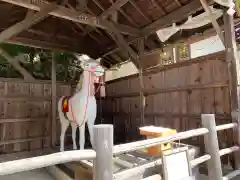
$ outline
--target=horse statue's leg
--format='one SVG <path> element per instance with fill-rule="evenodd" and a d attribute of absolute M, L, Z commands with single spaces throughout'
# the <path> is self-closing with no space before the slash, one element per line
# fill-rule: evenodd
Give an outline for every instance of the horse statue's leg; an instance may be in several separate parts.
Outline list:
<path fill-rule="evenodd" d="M 61 126 L 61 130 L 60 141 L 60 151 L 64 151 L 64 144 L 65 134 L 67 129 L 69 125 L 69 120 L 65 118 L 64 114 L 63 113 L 61 107 L 62 109 L 61 105 L 62 107 L 62 102 L 63 98 L 61 98 L 58 103 L 58 109 Z"/>
<path fill-rule="evenodd" d="M 83 150 L 84 149 L 85 141 L 85 123 L 83 123 L 79 128 L 79 140 L 80 150 Z"/>
<path fill-rule="evenodd" d="M 69 125 L 69 121 L 65 119 L 62 119 L 62 121 L 60 117 L 61 126 L 61 130 L 60 141 L 60 151 L 64 151 L 64 144 L 65 134 L 67 129 Z"/>
<path fill-rule="evenodd" d="M 76 140 L 76 136 L 77 124 L 74 122 L 71 123 L 72 131 L 72 137 L 73 145 L 73 149 L 76 150 L 77 149 Z"/>
<path fill-rule="evenodd" d="M 94 144 L 93 139 L 93 129 L 96 117 L 96 115 L 94 116 L 95 115 L 91 115 L 88 119 L 87 123 L 90 137 L 90 141 L 93 148 L 93 142 Z"/>

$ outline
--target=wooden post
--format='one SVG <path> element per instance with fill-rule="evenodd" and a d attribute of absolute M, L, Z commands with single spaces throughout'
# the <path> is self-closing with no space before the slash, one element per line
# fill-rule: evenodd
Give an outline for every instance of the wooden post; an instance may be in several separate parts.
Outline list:
<path fill-rule="evenodd" d="M 93 129 L 93 134 L 94 140 L 93 138 L 94 149 L 96 152 L 96 159 L 94 160 L 93 175 L 93 180 L 112 180 L 113 178 L 113 125 L 106 125 L 101 124 L 103 125 L 95 125 Z"/>
<path fill-rule="evenodd" d="M 229 88 L 230 99 L 231 103 L 231 110 L 232 120 L 233 122 L 238 124 L 238 125 L 235 129 L 234 127 L 234 132 L 233 136 L 234 144 L 240 146 L 240 132 L 239 103 L 239 92 L 238 94 L 240 81 L 239 70 L 240 66 L 239 57 L 237 53 L 237 49 L 236 45 L 235 34 L 234 21 L 233 16 L 228 15 L 226 11 L 224 14 L 224 29 L 226 53 L 226 59 L 228 67 Z M 234 168 L 239 170 L 240 166 L 240 153 L 235 151 L 234 156 Z"/>
<path fill-rule="evenodd" d="M 56 62 L 54 57 L 54 53 L 52 53 L 52 94 L 51 92 L 52 96 L 52 127 L 51 125 L 52 137 L 51 141 L 52 143 L 52 147 L 54 147 L 56 142 L 56 121 L 57 105 L 57 101 L 56 97 L 57 99 L 56 84 Z"/>
<path fill-rule="evenodd" d="M 140 107 L 141 121 L 141 125 L 144 125 L 145 113 L 144 114 L 145 106 L 145 100 L 144 91 L 143 74 L 143 64 L 142 59 L 144 52 L 144 38 L 139 40 L 139 66 L 140 66 L 139 70 L 139 74 L 140 88 Z"/>
<path fill-rule="evenodd" d="M 205 135 L 204 134 L 204 139 L 205 149 L 206 153 L 210 155 L 211 157 L 211 158 L 208 162 L 208 175 L 209 179 L 220 180 L 224 179 L 223 178 L 222 175 L 221 158 L 220 160 L 219 147 L 217 133 L 216 129 L 215 116 L 214 114 L 203 114 L 201 115 L 202 123 L 203 127 L 208 129 L 209 131 L 209 133 Z"/>

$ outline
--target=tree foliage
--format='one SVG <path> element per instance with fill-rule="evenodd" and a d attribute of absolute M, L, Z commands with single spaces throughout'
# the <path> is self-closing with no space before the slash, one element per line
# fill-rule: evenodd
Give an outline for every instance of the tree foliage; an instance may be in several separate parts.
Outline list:
<path fill-rule="evenodd" d="M 3 49 L 17 61 L 30 73 L 37 79 L 46 80 L 50 80 L 51 78 L 52 59 L 54 58 L 56 62 L 57 81 L 68 81 L 66 82 L 76 81 L 79 77 L 82 71 L 79 62 L 73 54 L 62 52 L 54 52 L 46 50 L 31 47 L 27 47 L 19 45 L 5 44 L 1 44 L 0 47 Z M 0 55 L 0 77 L 11 78 L 20 78 L 21 74 L 12 67 L 5 58 Z"/>

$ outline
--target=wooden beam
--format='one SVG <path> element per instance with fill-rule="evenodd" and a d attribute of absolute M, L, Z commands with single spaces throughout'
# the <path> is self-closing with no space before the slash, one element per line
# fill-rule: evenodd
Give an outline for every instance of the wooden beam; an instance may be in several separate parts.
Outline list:
<path fill-rule="evenodd" d="M 26 19 L 34 15 L 35 11 L 31 10 L 28 10 L 26 14 L 25 19 Z"/>
<path fill-rule="evenodd" d="M 201 4 L 199 0 L 194 0 L 169 14 L 165 15 L 165 16 L 157 20 L 151 24 L 146 27 L 141 31 L 144 36 L 150 35 L 150 34 L 154 33 L 161 28 L 172 25 L 173 22 L 178 22 L 186 18 L 188 18 L 189 15 L 195 12 L 199 9 L 201 8 Z"/>
<path fill-rule="evenodd" d="M 114 25 L 114 23 L 110 22 L 105 22 L 105 24 L 110 30 L 111 28 L 111 31 L 113 35 L 114 37 L 115 35 L 115 38 L 113 37 L 116 42 L 120 48 L 128 52 L 128 53 L 130 57 L 130 59 L 138 69 L 139 67 L 138 58 L 138 54 L 129 46 L 127 42 Z"/>
<path fill-rule="evenodd" d="M 71 9 L 63 7 L 58 5 L 56 9 L 49 13 L 49 14 L 59 18 L 69 20 L 78 23 L 86 24 L 92 26 L 98 27 L 103 29 L 107 29 L 106 28 L 103 24 L 103 20 L 100 21 L 98 18 L 85 13 L 83 13 L 71 10 Z M 40 10 L 41 5 L 45 5 L 50 4 L 48 1 L 42 0 L 36 1 L 16 0 L 1 0 L 1 1 L 13 4 L 19 6 L 23 7 L 37 11 L 41 11 Z M 117 27 L 121 33 L 129 35 L 137 36 L 140 34 L 140 30 L 137 29 L 126 25 L 120 24 L 116 24 Z"/>
<path fill-rule="evenodd" d="M 87 0 L 76 0 L 77 4 L 76 8 L 78 11 L 83 12 L 87 9 Z"/>
<path fill-rule="evenodd" d="M 142 11 L 138 6 L 133 0 L 129 0 L 129 2 L 136 10 L 137 11 L 148 21 L 148 23 L 152 21 L 142 12 Z"/>
<path fill-rule="evenodd" d="M 52 50 L 68 52 L 74 53 L 72 52 L 77 52 L 81 53 L 78 49 L 77 47 L 72 46 L 63 44 L 59 44 L 52 42 L 48 42 L 40 40 L 31 39 L 26 37 L 14 37 L 7 41 L 7 43 L 20 45 L 32 47 L 44 49 L 48 50 Z"/>
<path fill-rule="evenodd" d="M 99 15 L 99 18 L 105 18 L 110 15 L 112 14 L 118 10 L 130 0 L 118 0 L 113 4 L 106 10 Z"/>
<path fill-rule="evenodd" d="M 235 36 L 235 34 L 234 21 L 233 16 L 228 15 L 226 11 L 224 14 L 224 18 L 225 34 L 224 32 L 225 37 L 226 55 L 226 59 L 228 66 L 229 87 L 230 100 L 231 102 L 232 120 L 233 122 L 238 124 L 238 125 L 235 129 L 234 127 L 234 132 L 233 137 L 234 143 L 240 146 L 240 126 L 239 107 L 239 103 L 240 97 L 239 93 L 240 87 L 240 64 L 239 66 L 240 60 L 237 51 Z M 238 168 L 239 170 L 240 166 L 240 153 L 236 152 L 235 154 L 234 152 L 234 164 L 236 169 Z"/>
<path fill-rule="evenodd" d="M 52 85 L 52 91 L 51 95 L 52 99 L 51 104 L 52 102 L 52 117 L 51 130 L 52 134 L 51 135 L 51 139 L 52 147 L 55 147 L 56 143 L 57 136 L 56 138 L 57 132 L 57 121 L 56 123 L 57 117 L 56 119 L 57 115 L 57 97 L 56 80 L 56 63 L 54 53 L 52 53 L 52 69 L 51 73 Z"/>
<path fill-rule="evenodd" d="M 199 9 L 201 8 L 201 4 L 199 0 L 195 0 L 180 8 L 172 13 L 168 14 L 161 18 L 157 20 L 151 24 L 141 30 L 141 32 L 142 36 L 147 36 L 151 34 L 156 32 L 159 29 L 165 27 L 169 25 L 172 25 L 172 22 L 182 21 L 183 20 L 189 17 L 188 16 L 188 15 L 195 12 Z M 101 56 L 104 57 L 115 52 L 121 50 L 117 47 L 113 48 L 110 48 L 112 49 Z M 137 38 L 131 37 L 130 36 L 127 40 L 127 44 L 131 44 L 142 37 L 136 37 Z"/>
<path fill-rule="evenodd" d="M 56 4 L 48 4 L 40 7 L 40 11 L 35 13 L 35 14 L 31 16 L 30 17 L 28 13 L 28 15 L 25 19 L 18 23 L 14 25 L 0 33 L 0 43 L 1 43 L 5 41 L 27 29 L 39 22 L 48 17 L 50 12 L 54 10 L 57 6 Z"/>
<path fill-rule="evenodd" d="M 145 39 L 143 38 L 138 41 L 139 58 L 140 69 L 139 67 L 139 74 L 140 90 L 140 105 L 141 121 L 141 126 L 145 124 L 145 101 L 144 90 L 143 73 L 143 64 L 142 60 L 143 62 L 144 50 L 144 41 Z"/>
<path fill-rule="evenodd" d="M 1 48 L 0 49 L 0 53 L 14 68 L 21 73 L 25 80 L 27 80 L 34 81 L 35 79 L 28 71 L 21 66 L 17 60 L 12 57 L 5 51 Z"/>
<path fill-rule="evenodd" d="M 214 17 L 212 12 L 209 6 L 206 1 L 207 0 L 200 0 L 201 3 L 205 11 L 207 12 L 211 19 L 212 23 L 213 26 L 217 33 L 219 37 L 222 42 L 223 46 L 224 44 L 224 38 L 223 33 L 217 21 Z"/>

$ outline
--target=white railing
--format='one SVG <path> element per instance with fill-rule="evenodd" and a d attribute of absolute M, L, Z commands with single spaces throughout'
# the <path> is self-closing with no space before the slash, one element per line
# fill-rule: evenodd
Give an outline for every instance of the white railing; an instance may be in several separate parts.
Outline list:
<path fill-rule="evenodd" d="M 55 153 L 48 155 L 41 156 L 19 160 L 12 161 L 6 162 L 0 164 L 0 175 L 5 175 L 24 171 L 28 171 L 31 170 L 45 167 L 55 165 L 57 164 L 83 160 L 92 160 L 96 158 L 96 152 L 92 150 L 77 150 L 73 151 L 70 151 Z"/>
<path fill-rule="evenodd" d="M 157 145 L 203 135 L 204 135 L 205 149 L 207 154 L 191 160 L 191 167 L 193 168 L 202 163 L 208 161 L 209 165 L 209 176 L 215 180 L 228 180 L 233 178 L 240 174 L 240 170 L 236 170 L 223 177 L 222 172 L 220 157 L 227 154 L 234 153 L 239 153 L 239 146 L 235 146 L 219 150 L 217 135 L 217 131 L 233 128 L 237 128 L 239 124 L 233 123 L 216 126 L 214 114 L 204 114 L 202 117 L 202 122 L 203 128 L 181 132 L 174 135 L 163 137 L 145 140 L 129 143 L 113 146 L 113 125 L 98 125 L 94 126 L 94 144 L 93 146 L 95 150 L 80 150 L 61 152 L 48 155 L 2 163 L 0 165 L 0 175 L 5 175 L 49 166 L 73 161 L 88 160 L 94 160 L 93 173 L 93 180 L 108 180 L 119 179 L 123 180 L 135 175 L 142 171 L 157 165 L 161 165 L 162 161 L 158 159 L 139 166 L 130 168 L 124 171 L 113 174 L 113 155 L 118 155 L 124 153 Z"/>

